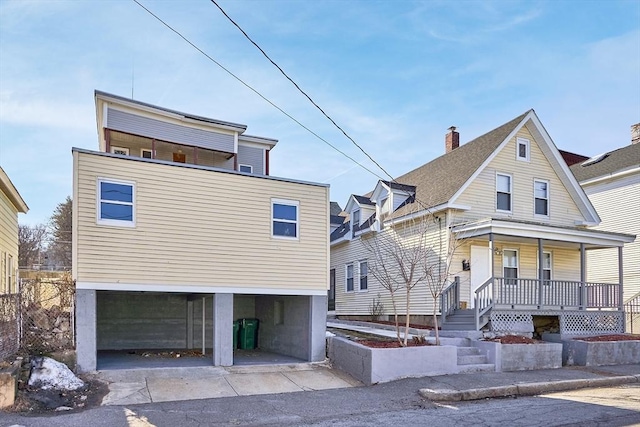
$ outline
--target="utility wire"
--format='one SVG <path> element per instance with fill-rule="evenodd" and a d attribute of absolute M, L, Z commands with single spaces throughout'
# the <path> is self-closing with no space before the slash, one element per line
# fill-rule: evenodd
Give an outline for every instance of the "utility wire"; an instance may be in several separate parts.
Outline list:
<path fill-rule="evenodd" d="M 379 179 L 383 178 L 332 144 L 285 111 L 261 93 L 232 72 L 184 36 L 137 0 L 131 0 L 134 2 L 166 27 L 177 35 L 187 43 L 243 85 L 259 96 L 261 98 L 315 137 L 329 146 Z M 384 171 L 375 161 L 373 162 Z M 365 152 L 366 155 L 373 161 L 369 155 Z"/>
<path fill-rule="evenodd" d="M 269 62 L 279 70 L 282 75 L 294 85 L 297 90 L 301 93 L 347 138 L 372 162 L 385 174 L 392 180 L 395 179 L 370 155 L 338 124 L 289 76 L 246 32 L 233 20 L 215 0 L 210 0 L 234 26 L 258 49 Z"/>

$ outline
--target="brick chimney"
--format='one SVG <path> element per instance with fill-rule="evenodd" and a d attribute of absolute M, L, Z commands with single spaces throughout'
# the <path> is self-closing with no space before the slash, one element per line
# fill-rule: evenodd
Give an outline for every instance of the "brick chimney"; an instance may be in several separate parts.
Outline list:
<path fill-rule="evenodd" d="M 640 122 L 636 124 L 631 126 L 631 144 L 636 144 L 640 143 Z"/>
<path fill-rule="evenodd" d="M 445 137 L 445 154 L 450 152 L 455 149 L 459 147 L 459 134 L 456 130 L 456 126 L 452 126 L 448 129 L 449 131 Z"/>

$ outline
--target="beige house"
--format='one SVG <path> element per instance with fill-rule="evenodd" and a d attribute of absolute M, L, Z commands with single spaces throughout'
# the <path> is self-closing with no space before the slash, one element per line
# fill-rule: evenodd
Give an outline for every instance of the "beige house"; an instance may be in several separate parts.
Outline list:
<path fill-rule="evenodd" d="M 632 126 L 632 140 L 630 145 L 594 157 L 571 166 L 571 170 L 597 210 L 602 220 L 594 229 L 621 232 L 636 235 L 640 235 L 640 124 Z M 635 298 L 636 311 L 640 309 L 640 238 L 625 246 L 623 260 L 624 301 L 627 302 Z M 617 254 L 615 250 L 608 249 L 587 253 L 587 277 L 588 281 L 607 282 L 615 281 L 618 273 Z"/>
<path fill-rule="evenodd" d="M 0 166 L 0 294 L 9 294 L 17 292 L 18 267 L 18 213 L 27 213 L 28 207 L 7 175 L 4 170 Z"/>
<path fill-rule="evenodd" d="M 99 152 L 73 148 L 74 176 L 73 193 L 73 276 L 77 284 L 77 337 L 78 363 L 83 372 L 101 367 L 101 352 L 137 349 L 203 349 L 212 355 L 214 365 L 234 365 L 234 320 L 259 319 L 258 346 L 261 350 L 305 361 L 323 360 L 328 281 L 329 188 L 324 185 L 269 176 L 269 153 L 278 141 L 244 134 L 246 126 L 187 114 L 96 91 Z"/>
<path fill-rule="evenodd" d="M 534 111 L 530 110 L 507 123 L 461 146 L 458 132 L 452 127 L 445 140 L 445 154 L 391 182 L 379 181 L 373 191 L 363 196 L 351 196 L 345 209 L 350 219 L 331 234 L 331 256 L 330 279 L 336 287 L 336 316 L 341 317 L 369 316 L 374 299 L 381 301 L 387 315 L 392 312 L 389 294 L 369 271 L 375 256 L 369 241 L 392 229 L 398 236 L 406 232 L 405 223 L 427 215 L 432 218 L 432 228 L 429 233 L 431 265 L 437 270 L 446 272 L 450 283 L 435 306 L 445 329 L 460 329 L 532 332 L 540 330 L 540 324 L 566 335 L 623 330 L 623 270 L 620 262 L 617 276 L 608 281 L 587 282 L 587 253 L 610 247 L 621 261 L 624 245 L 633 241 L 636 236 L 593 229 L 602 221 L 593 205 L 574 177 Z M 434 301 L 424 284 L 417 284 L 412 293 L 411 314 L 417 318 L 433 315 Z M 398 307 L 405 306 L 401 292 L 398 296 Z"/>

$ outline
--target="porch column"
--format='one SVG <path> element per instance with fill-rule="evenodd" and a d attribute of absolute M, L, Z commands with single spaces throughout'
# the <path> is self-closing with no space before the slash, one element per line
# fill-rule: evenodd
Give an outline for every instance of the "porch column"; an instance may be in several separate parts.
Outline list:
<path fill-rule="evenodd" d="M 152 158 L 155 159 L 156 157 L 156 140 L 154 139 L 153 138 L 151 143 L 152 145 Z"/>
<path fill-rule="evenodd" d="M 624 299 L 623 276 L 623 248 L 621 245 L 618 249 L 618 253 L 619 287 L 619 305 L 618 310 L 623 311 L 624 309 L 624 302 L 623 297 Z"/>
<path fill-rule="evenodd" d="M 233 294 L 227 294 L 215 293 L 213 297 L 213 366 L 233 366 Z"/>
<path fill-rule="evenodd" d="M 586 309 L 587 302 L 586 281 L 586 262 L 585 247 L 584 243 L 580 243 L 580 304 L 580 309 Z"/>
<path fill-rule="evenodd" d="M 538 243 L 538 308 L 542 307 L 543 299 L 543 275 L 544 271 L 543 264 L 543 240 L 539 238 L 537 239 Z"/>
<path fill-rule="evenodd" d="M 494 244 L 493 233 L 489 233 L 489 246 L 491 253 L 491 270 L 490 268 L 492 280 L 495 276 L 494 265 L 495 264 L 494 259 Z"/>

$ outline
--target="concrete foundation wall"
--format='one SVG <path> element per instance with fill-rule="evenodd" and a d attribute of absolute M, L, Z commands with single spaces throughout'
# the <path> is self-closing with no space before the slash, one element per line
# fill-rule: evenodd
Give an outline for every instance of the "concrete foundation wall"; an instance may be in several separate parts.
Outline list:
<path fill-rule="evenodd" d="M 614 365 L 635 364 L 640 361 L 640 341 L 621 341 L 599 342 L 591 342 L 576 340 L 566 340 L 562 342 L 563 347 L 562 358 L 563 364 L 570 366 L 574 365 L 583 366 L 595 366 Z"/>
<path fill-rule="evenodd" d="M 388 349 L 380 349 L 370 348 L 340 337 L 330 337 L 329 342 L 329 357 L 334 367 L 341 370 L 368 385 L 392 381 L 401 378 L 451 374 L 458 373 L 457 356 L 457 348 L 453 346 L 429 346 Z"/>
<path fill-rule="evenodd" d="M 495 342 L 485 341 L 472 341 L 473 345 L 481 350 L 487 357 L 488 362 L 494 364 L 497 372 L 504 372 L 543 369 L 553 369 L 562 367 L 562 344 L 551 343 L 537 344 L 503 344 Z"/>
<path fill-rule="evenodd" d="M 310 315 L 310 298 L 305 296 L 255 296 L 256 317 L 259 321 L 258 344 L 261 349 L 309 361 L 309 351 L 310 333 L 309 329 Z"/>
<path fill-rule="evenodd" d="M 97 350 L 143 349 L 182 349 L 187 348 L 187 295 L 161 293 L 122 292 L 97 291 Z"/>

